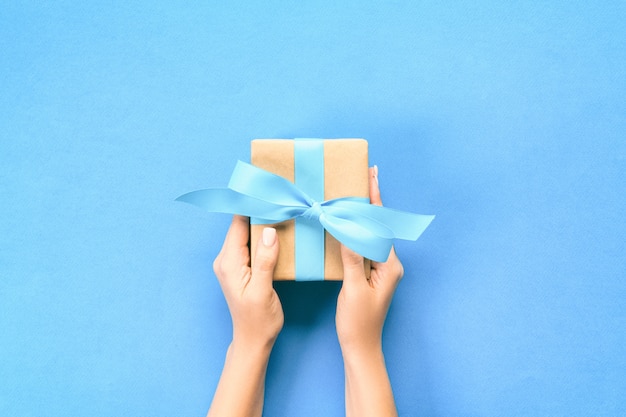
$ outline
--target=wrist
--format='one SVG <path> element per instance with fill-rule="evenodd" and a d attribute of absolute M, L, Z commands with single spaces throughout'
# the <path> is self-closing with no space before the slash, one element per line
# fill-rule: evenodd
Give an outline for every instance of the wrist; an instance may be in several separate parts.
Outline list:
<path fill-rule="evenodd" d="M 340 345 L 344 362 L 347 366 L 354 365 L 358 366 L 363 363 L 372 363 L 378 361 L 384 362 L 384 357 L 382 349 L 382 343 L 378 342 L 374 342 L 372 343 L 362 344 Z"/>
<path fill-rule="evenodd" d="M 275 339 L 268 340 L 250 339 L 247 338 L 234 336 L 228 350 L 234 355 L 258 359 L 268 359 L 274 346 Z"/>
<path fill-rule="evenodd" d="M 338 339 L 343 356 L 370 356 L 375 355 L 382 351 L 382 332 L 361 332 L 361 334 L 338 334 Z"/>

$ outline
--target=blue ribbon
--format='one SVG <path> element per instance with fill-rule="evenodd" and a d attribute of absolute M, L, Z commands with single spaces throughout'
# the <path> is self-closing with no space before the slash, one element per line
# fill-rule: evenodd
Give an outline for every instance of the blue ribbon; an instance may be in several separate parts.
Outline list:
<path fill-rule="evenodd" d="M 325 251 L 325 236 L 324 229 L 318 220 L 318 216 L 300 216 L 295 219 L 295 278 L 300 281 L 323 280 L 325 269 L 324 261 Z M 294 183 L 302 192 L 307 194 L 314 201 L 324 201 L 324 141 L 320 139 L 306 138 L 295 138 L 294 143 Z"/>
<path fill-rule="evenodd" d="M 175 200 L 186 202 L 213 212 L 236 214 L 250 217 L 253 224 L 271 224 L 300 217 L 316 220 L 334 237 L 344 245 L 366 258 L 379 262 L 387 261 L 392 245 L 392 239 L 417 240 L 435 216 L 415 214 L 369 204 L 366 198 L 346 197 L 320 202 L 314 200 L 295 185 L 286 179 L 241 161 L 238 161 L 229 181 L 228 188 L 198 190 L 180 196 Z"/>

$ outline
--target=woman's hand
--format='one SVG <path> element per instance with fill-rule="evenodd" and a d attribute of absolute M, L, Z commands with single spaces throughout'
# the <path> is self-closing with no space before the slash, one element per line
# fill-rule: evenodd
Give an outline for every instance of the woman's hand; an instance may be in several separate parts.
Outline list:
<path fill-rule="evenodd" d="M 342 245 L 342 258 L 344 270 L 344 282 L 337 302 L 336 325 L 339 341 L 343 351 L 370 351 L 381 347 L 382 330 L 393 295 L 398 284 L 403 275 L 403 267 L 392 248 L 391 252 L 387 261 L 383 263 L 371 262 L 371 272 L 369 280 L 365 275 L 363 265 L 363 258 L 354 252 Z M 376 168 L 370 168 L 370 204 L 382 205 L 378 185 Z"/>
<path fill-rule="evenodd" d="M 269 356 L 274 343 L 283 325 L 284 317 L 280 301 L 272 285 L 274 269 L 278 255 L 279 247 L 275 229 L 271 228 L 264 229 L 258 245 L 253 269 L 250 268 L 250 254 L 248 246 L 249 232 L 248 218 L 235 215 L 221 250 L 214 262 L 214 269 L 229 307 L 233 325 L 233 339 L 228 349 L 223 371 L 207 416 L 261 416 L 263 408 L 265 379 Z"/>
<path fill-rule="evenodd" d="M 275 228 L 264 228 L 258 247 L 253 269 L 250 268 L 250 254 L 248 246 L 249 232 L 248 217 L 234 216 L 222 248 L 214 262 L 213 267 L 227 302 L 230 311 L 233 324 L 233 342 L 250 346 L 271 348 L 283 325 L 284 319 L 281 303 L 272 285 L 274 268 L 278 256 L 279 248 Z"/>
<path fill-rule="evenodd" d="M 346 383 L 346 416 L 396 416 L 397 414 L 382 350 L 382 333 L 385 320 L 394 292 L 403 274 L 403 267 L 393 249 L 385 263 L 371 262 L 370 279 L 366 278 L 362 257 L 342 245 L 342 257 L 344 273 L 343 284 L 338 298 L 336 316 L 336 329 L 344 360 Z M 378 183 L 378 173 L 376 167 L 370 169 L 370 204 L 382 205 Z"/>

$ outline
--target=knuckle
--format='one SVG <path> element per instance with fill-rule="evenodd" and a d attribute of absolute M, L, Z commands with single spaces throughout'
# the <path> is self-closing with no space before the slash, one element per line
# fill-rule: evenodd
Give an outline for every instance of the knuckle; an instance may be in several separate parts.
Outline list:
<path fill-rule="evenodd" d="M 404 274 L 404 268 L 402 264 L 398 258 L 396 256 L 394 264 L 394 272 L 397 274 L 398 278 L 402 278 Z"/>
<path fill-rule="evenodd" d="M 249 251 L 245 247 L 235 251 L 224 251 L 220 252 L 213 262 L 213 271 L 219 279 L 235 272 L 237 267 L 249 265 Z"/>
<path fill-rule="evenodd" d="M 404 277 L 404 268 L 402 264 L 398 263 L 396 271 L 397 280 L 399 281 L 400 280 Z"/>
<path fill-rule="evenodd" d="M 222 255 L 221 253 L 214 259 L 213 264 L 213 270 L 216 276 L 220 277 L 223 273 L 223 268 Z"/>
<path fill-rule="evenodd" d="M 262 253 L 258 253 L 255 260 L 254 269 L 258 272 L 264 273 L 273 272 L 275 265 L 275 261 L 271 255 Z"/>
<path fill-rule="evenodd" d="M 404 275 L 404 268 L 400 260 L 396 255 L 395 251 L 392 251 L 392 254 L 387 264 L 389 268 L 389 273 L 398 281 L 402 279 Z"/>

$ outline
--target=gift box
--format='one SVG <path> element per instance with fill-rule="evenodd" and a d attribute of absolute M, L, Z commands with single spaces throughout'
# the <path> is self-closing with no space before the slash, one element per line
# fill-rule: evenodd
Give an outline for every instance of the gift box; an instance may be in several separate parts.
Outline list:
<path fill-rule="evenodd" d="M 343 268 L 339 242 L 364 257 L 364 274 L 369 277 L 370 261 L 385 262 L 390 254 L 394 239 L 417 240 L 435 216 L 415 214 L 369 204 L 369 183 L 367 142 L 362 139 L 294 139 L 261 139 L 252 141 L 252 165 L 241 161 L 236 163 L 227 188 L 215 188 L 192 191 L 179 196 L 177 200 L 198 206 L 210 212 L 237 214 L 249 217 L 251 225 L 251 257 L 253 262 L 262 228 L 269 224 L 277 228 L 280 250 L 274 276 L 278 280 L 342 280 Z"/>
<path fill-rule="evenodd" d="M 368 145 L 364 139 L 258 139 L 251 141 L 251 164 L 288 180 L 317 201 L 326 201 L 343 197 L 352 197 L 369 198 Z M 297 218 L 270 225 L 276 228 L 280 246 L 280 251 L 274 275 L 274 280 L 341 280 L 343 276 L 340 243 L 332 236 L 315 219 Z M 255 224 L 255 219 L 251 217 L 251 258 L 253 262 L 258 241 L 261 233 L 266 224 Z M 364 259 L 364 270 L 369 277 L 370 266 L 369 260 Z"/>

